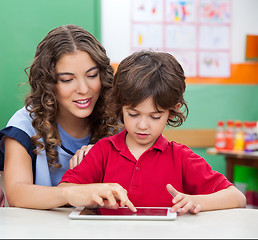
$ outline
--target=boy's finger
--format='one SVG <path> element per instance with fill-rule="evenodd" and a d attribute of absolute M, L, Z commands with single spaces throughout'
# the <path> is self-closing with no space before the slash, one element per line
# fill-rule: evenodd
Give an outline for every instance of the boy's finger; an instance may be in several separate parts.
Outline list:
<path fill-rule="evenodd" d="M 170 211 L 174 213 L 175 212 L 176 212 L 180 210 L 181 212 L 181 205 L 180 204 L 177 204 L 173 205 L 170 209 Z"/>
<path fill-rule="evenodd" d="M 178 194 L 178 192 L 171 184 L 167 184 L 166 187 L 168 192 L 174 197 Z"/>
<path fill-rule="evenodd" d="M 198 204 L 197 204 L 194 209 L 193 212 L 195 214 L 199 213 L 201 208 L 202 207 Z"/>

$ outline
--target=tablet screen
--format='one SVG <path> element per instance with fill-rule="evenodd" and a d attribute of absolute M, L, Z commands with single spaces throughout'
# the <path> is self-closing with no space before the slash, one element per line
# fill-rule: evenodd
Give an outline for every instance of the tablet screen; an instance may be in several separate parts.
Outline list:
<path fill-rule="evenodd" d="M 128 216 L 132 215 L 137 216 L 167 216 L 168 209 L 166 208 L 137 208 L 137 212 L 135 213 L 128 209 L 129 208 L 110 209 L 103 208 L 93 209 L 89 209 L 85 208 L 81 211 L 80 215 L 100 215 L 111 216 L 117 215 L 124 216 Z"/>
<path fill-rule="evenodd" d="M 126 207 L 121 207 L 117 209 L 113 209 L 99 208 L 91 209 L 82 207 L 78 207 L 72 211 L 69 215 L 70 219 L 74 219 L 97 220 L 175 220 L 177 217 L 177 213 L 172 213 L 170 212 L 170 208 L 164 207 L 137 207 L 137 212 L 135 213 L 130 210 Z"/>

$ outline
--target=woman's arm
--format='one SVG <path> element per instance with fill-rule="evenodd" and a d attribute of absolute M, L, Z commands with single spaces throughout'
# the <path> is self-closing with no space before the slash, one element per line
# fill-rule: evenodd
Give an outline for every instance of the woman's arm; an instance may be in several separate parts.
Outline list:
<path fill-rule="evenodd" d="M 7 200 L 10 206 L 17 207 L 33 208 L 42 209 L 47 209 L 60 206 L 65 205 L 67 202 L 63 196 L 62 188 L 54 187 L 48 187 L 46 186 L 34 185 L 33 182 L 32 161 L 30 156 L 24 147 L 17 141 L 9 137 L 5 137 L 5 162 L 4 167 L 5 189 Z"/>
<path fill-rule="evenodd" d="M 5 185 L 5 190 L 7 199 L 9 206 L 40 209 L 48 209 L 63 206 L 67 204 L 75 206 L 80 206 L 95 207 L 98 205 L 113 208 L 117 208 L 116 200 L 120 200 L 120 205 L 129 207 L 132 211 L 136 210 L 127 196 L 127 191 L 118 184 L 114 183 L 106 184 L 73 184 L 63 183 L 58 187 L 54 187 L 42 186 L 33 184 L 32 162 L 31 158 L 24 147 L 17 141 L 11 138 L 7 137 L 5 139 L 5 165 L 4 169 Z"/>
<path fill-rule="evenodd" d="M 243 193 L 233 186 L 230 186 L 227 188 L 211 194 L 201 195 L 192 195 L 184 194 L 179 192 L 168 183 L 167 188 L 168 192 L 174 197 L 172 201 L 173 205 L 171 211 L 175 212 L 180 208 L 182 213 L 189 212 L 193 213 L 197 213 L 200 211 L 204 211 L 224 209 L 235 208 L 244 208 L 246 205 L 246 199 Z"/>
<path fill-rule="evenodd" d="M 109 208 L 116 209 L 120 206 L 123 207 L 127 206 L 131 211 L 136 212 L 136 209 L 133 204 L 129 199 L 127 195 L 127 191 L 120 185 L 116 183 L 106 183 L 84 184 L 76 184 L 63 182 L 59 184 L 59 188 L 63 188 L 64 193 L 69 204 L 75 206 L 81 206 L 94 207 L 94 208 L 99 206 Z M 118 199 L 119 205 L 117 202 Z"/>

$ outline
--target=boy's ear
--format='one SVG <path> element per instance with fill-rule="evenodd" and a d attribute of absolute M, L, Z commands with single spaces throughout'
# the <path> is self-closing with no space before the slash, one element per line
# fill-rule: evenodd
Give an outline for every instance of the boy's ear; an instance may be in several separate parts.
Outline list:
<path fill-rule="evenodd" d="M 177 103 L 175 106 L 176 111 L 177 110 L 180 109 L 182 105 L 180 104 L 182 103 Z M 169 119 L 173 119 L 174 117 L 175 116 L 170 113 L 169 115 Z"/>
<path fill-rule="evenodd" d="M 175 107 L 177 111 L 179 108 L 181 108 L 182 104 L 181 106 L 181 103 L 177 103 Z"/>

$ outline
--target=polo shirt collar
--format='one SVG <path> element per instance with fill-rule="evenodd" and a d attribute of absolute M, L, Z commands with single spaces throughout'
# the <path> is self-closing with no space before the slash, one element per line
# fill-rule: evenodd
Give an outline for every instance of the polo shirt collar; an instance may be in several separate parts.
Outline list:
<path fill-rule="evenodd" d="M 157 140 L 156 141 L 154 145 L 153 144 L 153 148 L 155 148 L 161 151 L 164 151 L 167 147 L 169 144 L 168 140 L 161 134 Z"/>
<path fill-rule="evenodd" d="M 116 149 L 121 152 L 122 151 L 128 150 L 127 146 L 126 145 L 125 139 L 127 132 L 128 131 L 124 130 L 123 131 L 115 135 L 110 139 Z M 168 140 L 164 137 L 163 138 L 162 134 L 161 134 L 156 141 L 152 147 L 153 148 L 157 149 L 161 151 L 164 151 L 169 144 Z"/>

